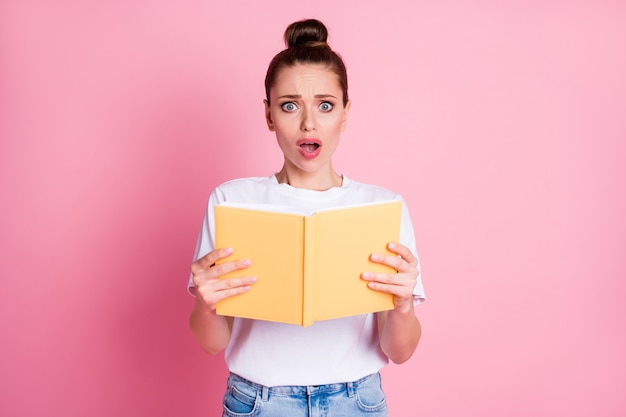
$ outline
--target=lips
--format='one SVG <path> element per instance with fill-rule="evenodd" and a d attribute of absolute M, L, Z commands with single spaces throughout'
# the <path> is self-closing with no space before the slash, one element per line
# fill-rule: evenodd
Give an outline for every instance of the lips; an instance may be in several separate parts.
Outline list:
<path fill-rule="evenodd" d="M 301 155 L 308 159 L 312 159 L 318 156 L 321 150 L 322 143 L 320 140 L 313 138 L 305 138 L 298 140 L 296 144 L 299 148 Z"/>

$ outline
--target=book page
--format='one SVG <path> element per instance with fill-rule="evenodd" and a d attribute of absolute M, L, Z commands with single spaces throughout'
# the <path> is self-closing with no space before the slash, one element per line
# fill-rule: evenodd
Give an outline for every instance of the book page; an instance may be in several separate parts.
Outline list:
<path fill-rule="evenodd" d="M 341 210 L 320 212 L 316 213 L 315 260 L 315 290 L 314 295 L 315 321 L 385 310 L 393 308 L 393 299 L 391 295 L 375 291 L 367 287 L 367 282 L 360 277 L 363 272 L 375 272 L 396 273 L 392 268 L 369 261 L 369 257 L 372 253 L 393 254 L 385 247 L 390 241 L 398 241 L 400 232 L 401 202 L 397 201 L 392 203 L 362 206 L 345 211 Z"/>
<path fill-rule="evenodd" d="M 232 247 L 234 251 L 233 255 L 225 260 L 250 259 L 251 267 L 231 273 L 224 277 L 257 276 L 257 281 L 246 293 L 218 302 L 217 313 L 223 315 L 300 324 L 302 312 L 303 216 L 298 216 L 217 206 L 215 211 L 216 227 L 216 247 Z"/>

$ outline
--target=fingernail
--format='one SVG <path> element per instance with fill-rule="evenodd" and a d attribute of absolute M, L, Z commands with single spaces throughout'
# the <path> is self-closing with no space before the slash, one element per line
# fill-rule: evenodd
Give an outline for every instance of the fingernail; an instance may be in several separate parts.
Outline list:
<path fill-rule="evenodd" d="M 375 260 L 380 260 L 381 258 L 382 257 L 378 254 L 375 253 L 371 255 L 371 259 L 377 261 Z"/>
<path fill-rule="evenodd" d="M 388 246 L 390 250 L 391 249 L 393 250 L 397 248 L 397 247 L 396 243 L 392 242 L 390 242 Z"/>
<path fill-rule="evenodd" d="M 244 266 L 249 266 L 251 263 L 252 262 L 248 259 L 244 259 L 246 260 L 242 260 L 244 261 L 242 262 Z"/>

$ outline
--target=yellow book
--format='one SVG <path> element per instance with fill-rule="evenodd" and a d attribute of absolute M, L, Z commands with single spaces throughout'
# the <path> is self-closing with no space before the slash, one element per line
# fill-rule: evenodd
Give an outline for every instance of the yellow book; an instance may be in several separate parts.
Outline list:
<path fill-rule="evenodd" d="M 360 276 L 364 272 L 396 272 L 391 268 L 368 260 L 372 252 L 392 254 L 386 247 L 389 242 L 399 240 L 402 204 L 399 200 L 321 210 L 311 213 L 294 213 L 288 208 L 265 205 L 224 204 L 215 207 L 216 247 L 233 247 L 234 254 L 220 262 L 236 259 L 250 259 L 251 267 L 228 274 L 223 277 L 257 276 L 257 281 L 248 292 L 220 301 L 217 305 L 217 313 L 221 315 L 264 320 L 308 326 L 317 321 L 393 309 L 393 296 L 372 290 Z"/>

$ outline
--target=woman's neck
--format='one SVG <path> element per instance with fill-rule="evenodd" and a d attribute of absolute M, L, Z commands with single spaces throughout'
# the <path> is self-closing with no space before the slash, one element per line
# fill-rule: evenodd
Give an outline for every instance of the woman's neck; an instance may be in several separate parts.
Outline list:
<path fill-rule="evenodd" d="M 328 173 L 298 173 L 290 172 L 284 165 L 280 172 L 275 174 L 278 183 L 284 183 L 296 188 L 308 189 L 318 191 L 324 191 L 336 187 L 341 187 L 344 178 L 331 169 Z"/>

